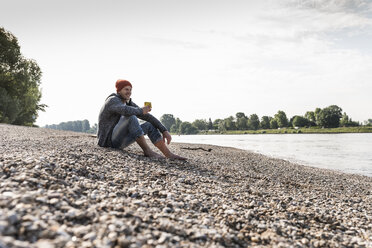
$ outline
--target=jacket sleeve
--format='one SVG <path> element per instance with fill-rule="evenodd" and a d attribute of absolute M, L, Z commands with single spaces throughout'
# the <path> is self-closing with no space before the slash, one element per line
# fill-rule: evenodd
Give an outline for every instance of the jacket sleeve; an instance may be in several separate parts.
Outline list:
<path fill-rule="evenodd" d="M 168 131 L 166 127 L 155 117 L 152 115 L 148 113 L 149 114 L 143 114 L 142 110 L 141 112 L 141 113 L 137 115 L 136 116 L 140 119 L 149 122 L 155 127 L 162 133 L 166 131 Z M 134 107 L 139 108 L 135 103 L 131 101 L 130 104 L 130 105 Z M 143 110 L 141 108 L 139 109 Z"/>
<path fill-rule="evenodd" d="M 143 110 L 136 105 L 134 106 L 130 106 L 122 103 L 120 99 L 117 97 L 111 97 L 107 99 L 108 103 L 107 102 L 108 110 L 108 111 L 114 113 L 119 114 L 125 116 L 137 115 L 136 116 L 143 114 Z"/>

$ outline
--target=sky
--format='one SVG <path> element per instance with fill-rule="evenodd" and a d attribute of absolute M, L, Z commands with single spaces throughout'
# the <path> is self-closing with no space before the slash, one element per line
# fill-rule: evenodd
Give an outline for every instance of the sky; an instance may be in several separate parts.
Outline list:
<path fill-rule="evenodd" d="M 40 103 L 49 105 L 45 112 L 40 112 L 36 124 L 40 126 L 68 121 L 88 119 L 91 125 L 98 122 L 98 114 L 107 96 L 115 92 L 116 79 L 128 79 L 133 85 L 132 100 L 140 106 L 146 101 L 152 102 L 152 114 L 159 118 L 164 114 L 172 114 L 184 121 L 193 121 L 197 119 L 223 119 L 242 111 L 248 116 L 252 114 L 274 116 L 280 109 L 290 117 L 332 105 L 338 105 L 355 121 L 364 121 L 372 117 L 372 1 L 350 0 L 204 0 L 135 0 L 78 0 L 0 0 L 0 26 L 11 32 L 18 38 L 22 54 L 27 58 L 36 60 L 43 73 L 41 84 L 42 96 Z"/>

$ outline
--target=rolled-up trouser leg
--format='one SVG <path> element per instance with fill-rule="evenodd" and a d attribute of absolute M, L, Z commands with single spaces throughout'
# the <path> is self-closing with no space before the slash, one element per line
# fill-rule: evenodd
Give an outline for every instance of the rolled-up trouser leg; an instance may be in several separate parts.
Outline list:
<path fill-rule="evenodd" d="M 143 135 L 144 135 L 144 133 L 141 126 L 140 125 L 136 116 L 132 115 L 133 116 L 121 116 L 120 120 L 119 121 L 114 128 L 111 139 L 113 148 L 124 148 L 135 142 L 136 139 Z"/>
<path fill-rule="evenodd" d="M 145 135 L 146 133 L 153 144 L 154 144 L 161 140 L 162 138 L 161 134 L 160 133 L 151 123 L 147 122 L 146 122 L 142 124 L 141 123 L 141 127 Z"/>

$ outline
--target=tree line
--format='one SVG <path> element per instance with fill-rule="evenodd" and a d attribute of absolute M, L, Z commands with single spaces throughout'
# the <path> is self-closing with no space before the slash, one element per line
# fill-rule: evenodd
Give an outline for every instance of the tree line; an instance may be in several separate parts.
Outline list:
<path fill-rule="evenodd" d="M 32 126 L 35 122 L 38 115 L 38 111 L 45 111 L 47 105 L 39 103 L 41 96 L 41 92 L 39 88 L 41 81 L 41 77 L 42 73 L 38 65 L 34 60 L 25 58 L 21 53 L 17 38 L 11 33 L 0 27 L 0 122 L 10 124 Z"/>
<path fill-rule="evenodd" d="M 248 130 L 269 129 L 273 129 L 293 127 L 318 127 L 331 128 L 357 126 L 362 125 L 359 123 L 352 120 L 346 113 L 342 113 L 342 108 L 336 105 L 332 105 L 322 109 L 317 107 L 314 111 L 307 111 L 303 116 L 297 115 L 294 116 L 289 119 L 284 111 L 280 110 L 272 117 L 270 116 L 262 116 L 261 118 L 256 114 L 247 115 L 242 112 L 238 112 L 235 116 L 231 116 L 223 119 L 217 119 L 212 122 L 210 117 L 208 121 L 205 119 L 197 119 L 192 122 L 184 122 L 170 114 L 165 114 L 161 116 L 160 120 L 170 132 L 181 134 L 196 134 L 208 130 L 213 130 L 221 132 L 233 130 Z M 372 125 L 372 119 L 369 119 L 366 125 Z"/>
<path fill-rule="evenodd" d="M 46 125 L 45 128 L 59 130 L 71 131 L 89 133 L 97 133 L 97 126 L 96 122 L 93 126 L 90 126 L 90 124 L 88 120 L 76 120 L 78 121 L 74 121 L 62 122 L 58 124 Z"/>

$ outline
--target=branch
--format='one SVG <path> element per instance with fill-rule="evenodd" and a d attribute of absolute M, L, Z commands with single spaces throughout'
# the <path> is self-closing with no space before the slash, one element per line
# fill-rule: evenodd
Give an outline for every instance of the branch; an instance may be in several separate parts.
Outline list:
<path fill-rule="evenodd" d="M 187 147 L 181 147 L 181 149 L 192 150 L 201 150 L 209 152 L 213 151 L 212 150 L 211 148 L 207 149 L 200 147 L 195 148 Z"/>

